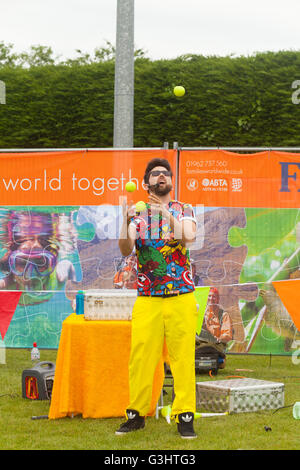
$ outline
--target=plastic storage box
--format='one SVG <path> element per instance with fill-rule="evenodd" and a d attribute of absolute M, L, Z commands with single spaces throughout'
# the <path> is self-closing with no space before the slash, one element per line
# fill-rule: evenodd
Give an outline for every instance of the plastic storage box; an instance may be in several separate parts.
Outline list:
<path fill-rule="evenodd" d="M 248 378 L 235 379 L 221 380 L 209 382 L 196 382 L 196 395 L 197 409 L 203 408 L 210 411 L 219 412 L 239 413 L 244 412 L 254 412 L 260 410 L 276 409 L 284 406 L 284 384 L 280 383 Z"/>

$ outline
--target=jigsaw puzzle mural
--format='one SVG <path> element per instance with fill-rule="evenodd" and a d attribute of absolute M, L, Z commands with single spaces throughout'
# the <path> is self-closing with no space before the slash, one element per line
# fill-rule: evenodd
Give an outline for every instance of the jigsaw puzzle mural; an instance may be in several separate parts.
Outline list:
<path fill-rule="evenodd" d="M 262 152 L 251 155 L 220 151 L 197 151 L 151 150 L 147 151 L 109 151 L 69 152 L 2 156 L 1 165 L 0 191 L 2 202 L 0 213 L 0 334 L 7 347 L 29 347 L 37 340 L 40 347 L 58 348 L 62 322 L 73 310 L 77 290 L 100 289 L 137 289 L 136 256 L 122 257 L 118 247 L 118 236 L 122 221 L 121 199 L 128 196 L 124 190 L 127 180 L 134 180 L 138 190 L 131 196 L 134 202 L 147 199 L 142 183 L 144 169 L 148 160 L 156 156 L 169 159 L 174 169 L 178 157 L 179 178 L 178 199 L 193 205 L 198 222 L 197 238 L 191 249 L 191 272 L 196 286 L 208 286 L 212 288 L 208 301 L 218 305 L 220 324 L 215 330 L 210 329 L 209 308 L 204 317 L 202 335 L 213 335 L 217 341 L 222 329 L 229 351 L 255 353 L 290 354 L 300 347 L 299 319 L 293 308 L 298 294 L 297 281 L 300 277 L 300 206 L 297 177 L 300 185 L 300 155 L 280 152 Z"/>
<path fill-rule="evenodd" d="M 40 348 L 58 348 L 62 321 L 74 311 L 76 292 L 81 289 L 101 289 L 134 288 L 136 284 L 135 257 L 122 258 L 118 246 L 118 238 L 122 220 L 122 201 L 126 196 L 125 185 L 128 180 L 135 181 L 137 189 L 132 197 L 132 203 L 145 198 L 145 190 L 142 185 L 144 170 L 149 159 L 155 157 L 167 158 L 175 168 L 176 150 L 152 150 L 150 154 L 146 151 L 123 152 L 105 151 L 27 153 L 23 154 L 1 154 L 0 192 L 1 196 L 0 222 L 0 340 L 8 347 L 31 347 L 35 340 Z"/>
<path fill-rule="evenodd" d="M 286 308 L 286 298 L 278 295 L 278 282 L 285 280 L 298 280 L 300 288 L 300 218 L 298 189 L 295 184 L 296 174 L 291 171 L 300 167 L 300 155 L 277 152 L 262 152 L 258 154 L 240 154 L 218 150 L 214 151 L 182 151 L 180 157 L 180 195 L 181 199 L 190 201 L 194 206 L 203 204 L 203 212 L 201 216 L 204 226 L 201 246 L 195 246 L 192 252 L 194 271 L 202 285 L 213 286 L 217 289 L 219 306 L 223 313 L 228 313 L 232 323 L 232 340 L 228 339 L 227 348 L 233 352 L 244 352 L 290 354 L 300 346 L 299 319 L 298 313 Z M 289 288 L 284 295 L 294 299 L 295 306 L 297 301 L 294 283 L 290 283 Z M 285 164 L 290 165 L 290 170 L 283 169 Z"/>

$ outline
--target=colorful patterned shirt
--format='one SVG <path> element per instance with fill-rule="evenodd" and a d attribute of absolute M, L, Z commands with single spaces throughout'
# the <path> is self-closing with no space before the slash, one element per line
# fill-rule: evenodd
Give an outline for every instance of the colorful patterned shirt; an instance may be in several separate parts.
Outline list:
<path fill-rule="evenodd" d="M 151 214 L 150 205 L 147 204 L 145 210 L 132 218 L 132 222 L 136 227 L 136 240 L 135 244 L 137 257 L 138 279 L 137 293 L 141 296 L 160 296 L 174 294 L 182 294 L 191 292 L 195 290 L 190 267 L 189 250 L 181 244 L 179 240 L 175 239 L 167 220 L 163 218 L 161 214 Z M 196 221 L 193 209 L 191 205 L 182 203 L 178 201 L 171 200 L 168 205 L 169 212 L 178 220 L 189 219 Z"/>

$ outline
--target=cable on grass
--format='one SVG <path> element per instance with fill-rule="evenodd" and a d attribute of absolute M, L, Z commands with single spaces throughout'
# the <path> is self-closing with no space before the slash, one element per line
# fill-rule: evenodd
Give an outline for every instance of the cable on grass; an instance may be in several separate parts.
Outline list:
<path fill-rule="evenodd" d="M 272 415 L 276 413 L 278 411 L 286 408 L 290 408 L 294 406 L 295 403 L 291 404 L 293 405 L 288 405 L 281 407 L 277 408 L 276 410 L 272 412 Z"/>

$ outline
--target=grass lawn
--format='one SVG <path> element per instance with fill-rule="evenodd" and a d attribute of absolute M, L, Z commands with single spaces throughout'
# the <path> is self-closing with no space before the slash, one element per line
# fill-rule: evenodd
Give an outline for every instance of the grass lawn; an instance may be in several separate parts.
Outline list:
<path fill-rule="evenodd" d="M 147 418 L 145 429 L 127 436 L 115 436 L 114 433 L 124 418 L 100 419 L 84 419 L 80 416 L 53 420 L 31 420 L 32 416 L 48 415 L 49 401 L 28 400 L 22 398 L 21 379 L 23 370 L 32 367 L 29 350 L 7 349 L 6 354 L 6 364 L 0 364 L 0 426 L 2 430 L 0 438 L 0 450 L 153 450 L 246 450 L 295 450 L 300 448 L 300 420 L 293 419 L 291 406 L 275 411 L 262 411 L 254 413 L 242 413 L 210 418 L 201 418 L 195 421 L 195 429 L 198 435 L 197 439 L 189 441 L 182 440 L 177 433 L 176 424 L 169 425 L 161 415 L 158 420 L 154 417 Z M 300 400 L 300 365 L 293 364 L 291 357 L 277 356 L 252 356 L 228 355 L 226 369 L 219 371 L 218 375 L 212 379 L 208 374 L 197 375 L 197 381 L 225 379 L 229 376 L 237 375 L 285 383 L 285 406 L 291 405 Z M 41 359 L 55 362 L 57 350 L 41 350 Z M 171 389 L 167 389 L 169 394 L 164 398 L 164 404 L 170 403 Z M 239 371 L 235 369 L 251 369 L 252 371 Z M 271 431 L 266 431 L 265 426 L 271 427 Z"/>

